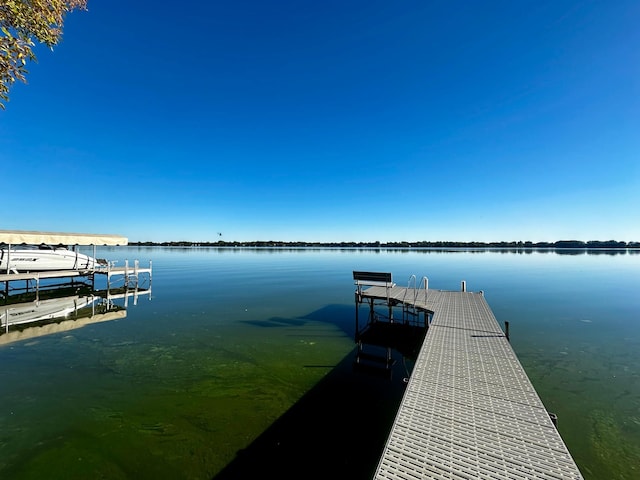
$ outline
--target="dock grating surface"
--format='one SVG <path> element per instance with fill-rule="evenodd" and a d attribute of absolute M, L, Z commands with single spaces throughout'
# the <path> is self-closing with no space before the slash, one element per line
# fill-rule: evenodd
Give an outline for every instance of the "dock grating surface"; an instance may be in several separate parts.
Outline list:
<path fill-rule="evenodd" d="M 478 293 L 431 290 L 414 291 L 399 287 L 371 287 L 363 292 L 363 296 L 415 304 L 420 308 L 433 312 L 432 321 L 419 355 L 375 474 L 376 480 L 463 479 L 496 479 L 522 480 L 545 479 L 583 479 L 580 472 L 482 294 Z"/>

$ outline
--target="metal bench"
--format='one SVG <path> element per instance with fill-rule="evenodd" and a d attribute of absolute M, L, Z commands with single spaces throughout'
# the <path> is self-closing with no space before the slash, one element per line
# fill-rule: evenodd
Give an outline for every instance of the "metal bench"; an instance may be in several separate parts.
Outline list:
<path fill-rule="evenodd" d="M 388 295 L 388 290 L 396 285 L 393 281 L 391 273 L 383 272 L 375 272 L 353 271 L 353 275 L 354 283 L 357 287 L 357 295 L 362 295 L 362 286 L 376 286 L 385 287 L 387 290 L 387 297 Z"/>
<path fill-rule="evenodd" d="M 353 277 L 356 285 L 363 286 L 379 286 L 392 287 L 396 285 L 392 280 L 392 274 L 385 272 L 373 272 L 353 271 Z"/>

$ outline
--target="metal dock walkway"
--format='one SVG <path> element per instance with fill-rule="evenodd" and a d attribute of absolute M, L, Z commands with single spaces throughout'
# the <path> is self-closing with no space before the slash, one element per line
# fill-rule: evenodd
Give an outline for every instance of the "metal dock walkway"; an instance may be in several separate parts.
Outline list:
<path fill-rule="evenodd" d="M 463 291 L 446 291 L 397 287 L 388 281 L 386 286 L 372 286 L 363 290 L 360 283 L 355 300 L 381 301 L 391 305 L 409 304 L 422 311 L 432 313 L 431 321 L 400 407 L 375 473 L 375 480 L 462 479 L 576 479 L 583 478 L 541 400 L 537 394 L 482 294 Z"/>

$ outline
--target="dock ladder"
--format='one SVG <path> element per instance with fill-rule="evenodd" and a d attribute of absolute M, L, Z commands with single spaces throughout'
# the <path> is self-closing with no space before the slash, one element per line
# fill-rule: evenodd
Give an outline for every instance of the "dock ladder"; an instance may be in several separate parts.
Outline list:
<path fill-rule="evenodd" d="M 408 286 L 403 295 L 402 304 L 403 320 L 405 324 L 417 324 L 420 313 L 417 304 L 422 290 L 424 293 L 424 303 L 426 303 L 428 296 L 428 278 L 423 276 L 420 283 L 420 288 L 416 284 L 417 280 L 416 275 L 411 275 L 408 281 Z M 425 318 L 425 324 L 427 323 Z"/>

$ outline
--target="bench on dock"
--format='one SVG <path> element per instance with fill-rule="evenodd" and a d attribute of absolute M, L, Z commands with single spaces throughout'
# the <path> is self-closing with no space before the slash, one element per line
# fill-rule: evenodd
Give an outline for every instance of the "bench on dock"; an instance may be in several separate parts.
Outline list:
<path fill-rule="evenodd" d="M 396 286 L 392 279 L 392 274 L 385 272 L 375 272 L 353 271 L 353 275 L 354 283 L 357 287 L 358 296 L 362 294 L 362 287 L 378 286 L 386 288 L 388 296 L 388 290 Z"/>
<path fill-rule="evenodd" d="M 392 287 L 396 285 L 392 280 L 392 274 L 385 272 L 373 272 L 353 271 L 353 277 L 356 285 L 363 286 L 377 286 Z"/>

